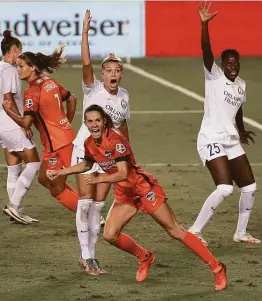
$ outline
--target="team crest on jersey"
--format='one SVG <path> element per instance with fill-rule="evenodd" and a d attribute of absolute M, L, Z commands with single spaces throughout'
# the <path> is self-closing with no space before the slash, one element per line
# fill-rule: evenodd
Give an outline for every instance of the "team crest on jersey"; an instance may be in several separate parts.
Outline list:
<path fill-rule="evenodd" d="M 107 158 L 111 158 L 112 154 L 109 150 L 105 150 L 105 157 Z"/>
<path fill-rule="evenodd" d="M 124 153 L 126 150 L 125 146 L 122 144 L 116 144 L 116 151 L 120 153 Z"/>
<path fill-rule="evenodd" d="M 55 158 L 49 158 L 49 164 L 53 165 L 54 167 L 56 165 L 57 161 L 57 159 Z"/>
<path fill-rule="evenodd" d="M 146 196 L 146 198 L 150 201 L 155 201 L 155 193 L 152 191 L 150 191 Z"/>
<path fill-rule="evenodd" d="M 244 95 L 244 90 L 240 87 L 238 87 L 238 92 L 240 95 Z"/>
<path fill-rule="evenodd" d="M 28 109 L 29 108 L 33 106 L 33 100 L 31 99 L 26 99 L 25 101 L 25 105 Z"/>
<path fill-rule="evenodd" d="M 121 101 L 121 105 L 123 109 L 126 109 L 127 107 L 127 103 L 123 98 Z"/>

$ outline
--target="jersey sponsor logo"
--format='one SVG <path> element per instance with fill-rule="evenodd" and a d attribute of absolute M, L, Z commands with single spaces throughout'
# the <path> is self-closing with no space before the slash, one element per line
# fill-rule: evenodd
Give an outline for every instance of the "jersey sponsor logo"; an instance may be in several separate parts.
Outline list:
<path fill-rule="evenodd" d="M 107 158 L 111 158 L 112 154 L 109 150 L 105 150 L 105 157 Z"/>
<path fill-rule="evenodd" d="M 57 164 L 57 159 L 55 158 L 49 158 L 49 164 L 50 164 L 54 166 Z"/>
<path fill-rule="evenodd" d="M 29 108 L 33 106 L 33 100 L 31 99 L 26 99 L 25 101 L 25 105 L 28 109 Z"/>
<path fill-rule="evenodd" d="M 238 87 L 238 92 L 240 95 L 244 95 L 245 92 L 244 91 L 241 87 Z"/>
<path fill-rule="evenodd" d="M 121 101 L 121 105 L 123 109 L 126 109 L 127 107 L 127 103 L 123 98 Z"/>
<path fill-rule="evenodd" d="M 116 151 L 122 154 L 123 153 L 127 150 L 126 149 L 124 145 L 122 144 L 116 144 Z"/>

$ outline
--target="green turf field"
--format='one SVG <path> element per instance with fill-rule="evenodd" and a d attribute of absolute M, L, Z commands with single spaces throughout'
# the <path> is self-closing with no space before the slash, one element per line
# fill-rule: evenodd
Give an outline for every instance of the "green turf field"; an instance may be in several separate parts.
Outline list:
<path fill-rule="evenodd" d="M 107 275 L 96 277 L 88 276 L 81 271 L 77 264 L 80 252 L 75 227 L 74 215 L 62 207 L 35 181 L 24 201 L 24 206 L 27 214 L 40 219 L 40 224 L 31 226 L 10 225 L 7 217 L 0 214 L 0 259 L 0 301 L 90 301 L 94 300 L 121 301 L 151 301 L 155 300 L 168 301 L 193 301 L 197 300 L 210 301 L 261 300 L 262 256 L 261 246 L 249 246 L 233 243 L 232 238 L 237 224 L 239 191 L 235 190 L 234 194 L 222 204 L 216 212 L 215 219 L 205 228 L 204 237 L 210 242 L 210 248 L 228 267 L 228 289 L 220 294 L 214 291 L 212 275 L 204 264 L 193 254 L 177 242 L 170 239 L 164 231 L 147 216 L 140 214 L 127 226 L 126 231 L 146 247 L 156 253 L 157 259 L 147 280 L 141 284 L 136 283 L 135 276 L 137 267 L 136 260 L 131 256 L 109 245 L 100 238 L 97 249 L 97 256 L 108 272 Z M 131 141 L 137 161 L 156 177 L 165 188 L 171 205 L 184 226 L 189 227 L 197 215 L 205 198 L 213 191 L 214 187 L 208 172 L 201 166 L 196 149 L 196 140 L 202 116 L 203 103 L 137 74 L 126 69 L 122 86 L 129 90 L 132 114 L 129 124 Z M 202 63 L 200 59 L 180 59 L 151 59 L 133 60 L 132 64 L 201 95 L 204 89 Z M 262 124 L 261 79 L 261 70 L 262 58 L 243 58 L 241 75 L 248 83 L 248 100 L 243 109 L 246 116 Z M 73 124 L 76 130 L 80 127 L 82 106 L 81 69 L 73 68 L 70 62 L 55 75 L 57 79 L 78 96 L 78 111 Z M 252 164 L 259 190 L 262 185 L 262 134 L 261 130 L 247 126 L 257 133 L 256 144 L 245 149 Z M 262 217 L 261 191 L 258 190 L 257 199 L 249 225 L 250 232 L 256 237 L 262 237 L 261 221 Z M 0 171 L 1 183 L 0 208 L 8 201 L 5 188 L 6 172 L 2 152 L 0 158 L 1 167 Z M 111 194 L 107 200 L 106 213 L 112 201 Z M 146 111 L 165 112 L 156 114 Z M 73 176 L 69 181 L 75 185 Z M 36 133 L 35 140 L 40 144 Z"/>

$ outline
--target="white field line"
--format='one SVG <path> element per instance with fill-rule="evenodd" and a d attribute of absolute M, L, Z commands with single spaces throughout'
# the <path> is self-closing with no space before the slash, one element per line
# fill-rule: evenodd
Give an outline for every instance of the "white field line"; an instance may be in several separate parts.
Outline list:
<path fill-rule="evenodd" d="M 151 167 L 199 167 L 204 165 L 201 163 L 139 163 L 140 166 Z M 261 167 L 262 165 L 262 163 L 251 163 L 250 165 L 254 167 Z M 0 168 L 4 168 L 7 166 L 4 164 L 0 164 Z"/>
<path fill-rule="evenodd" d="M 198 101 L 203 103 L 204 101 L 204 97 L 179 85 L 177 85 L 166 80 L 158 76 L 152 74 L 140 68 L 130 64 L 124 64 L 124 67 L 129 70 L 133 71 L 133 72 L 160 84 L 166 87 L 168 87 L 172 89 L 190 97 Z M 244 122 L 260 130 L 262 130 L 262 124 L 261 124 L 254 120 L 250 118 L 246 117 L 244 117 Z"/>
<path fill-rule="evenodd" d="M 202 110 L 173 110 L 169 111 L 131 111 L 131 114 L 203 114 L 204 111 Z M 81 111 L 76 111 L 76 115 L 81 115 L 84 113 Z"/>

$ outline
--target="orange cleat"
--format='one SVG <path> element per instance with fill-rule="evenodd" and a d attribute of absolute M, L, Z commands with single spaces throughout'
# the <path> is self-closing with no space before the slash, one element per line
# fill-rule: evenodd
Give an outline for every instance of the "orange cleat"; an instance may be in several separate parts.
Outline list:
<path fill-rule="evenodd" d="M 147 258 L 142 261 L 139 261 L 139 267 L 136 275 L 136 279 L 138 282 L 142 282 L 143 281 L 147 278 L 150 266 L 154 263 L 155 259 L 155 255 L 153 253 L 149 252 Z"/>
<path fill-rule="evenodd" d="M 215 288 L 216 291 L 221 291 L 225 289 L 227 285 L 226 270 L 226 266 L 222 263 L 220 261 L 220 268 L 219 266 L 218 271 L 213 271 L 214 274 Z"/>

